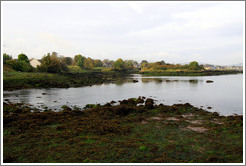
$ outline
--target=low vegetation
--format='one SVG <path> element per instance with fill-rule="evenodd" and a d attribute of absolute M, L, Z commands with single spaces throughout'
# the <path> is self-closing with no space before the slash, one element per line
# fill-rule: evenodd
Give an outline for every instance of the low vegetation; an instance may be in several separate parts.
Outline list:
<path fill-rule="evenodd" d="M 161 105 L 155 105 L 153 99 L 146 99 L 142 97 L 119 101 L 118 105 L 111 105 L 116 102 L 113 101 L 104 105 L 98 105 L 88 104 L 85 110 L 78 108 L 70 108 L 67 106 L 62 106 L 63 110 L 59 112 L 54 112 L 48 109 L 43 111 L 20 104 L 4 103 L 3 106 L 3 139 L 3 162 L 6 163 L 243 163 L 243 117 L 238 115 L 232 116 L 221 116 L 217 113 L 213 113 L 194 107 L 189 104 L 176 104 L 172 106 Z"/>
<path fill-rule="evenodd" d="M 197 71 L 180 71 L 171 70 L 167 71 L 148 71 L 140 72 L 140 74 L 142 74 L 150 76 L 207 76 L 220 75 L 231 74 L 235 74 L 242 73 L 242 71 L 230 70 L 213 70 Z"/>
<path fill-rule="evenodd" d="M 106 72 L 88 71 L 78 68 L 80 69 L 69 68 L 69 70 L 74 70 L 70 73 L 49 73 L 27 72 L 18 72 L 12 69 L 7 66 L 4 66 L 3 79 L 4 90 L 13 90 L 27 88 L 60 88 L 77 87 L 88 86 L 96 84 L 108 83 L 112 83 L 120 79 L 124 78 L 127 74 L 116 72 Z"/>
<path fill-rule="evenodd" d="M 30 61 L 24 53 L 18 55 L 18 59 L 12 59 L 12 56 L 3 53 L 3 62 L 4 66 L 3 77 L 4 90 L 12 90 L 26 88 L 42 88 L 55 87 L 62 88 L 86 86 L 94 84 L 99 84 L 105 82 L 112 82 L 116 79 L 131 73 L 138 73 L 146 75 L 161 76 L 204 76 L 211 75 L 232 74 L 241 73 L 235 70 L 217 71 L 206 71 L 201 64 L 200 66 L 195 60 L 188 65 L 179 65 L 169 64 L 162 61 L 153 63 L 149 63 L 144 59 L 139 65 L 138 62 L 131 60 L 124 60 L 120 58 L 118 60 L 114 61 L 106 59 L 103 60 L 87 58 L 79 54 L 74 56 L 74 58 L 68 57 L 60 56 L 55 52 L 45 54 L 41 60 L 41 65 L 34 68 L 30 65 Z"/>

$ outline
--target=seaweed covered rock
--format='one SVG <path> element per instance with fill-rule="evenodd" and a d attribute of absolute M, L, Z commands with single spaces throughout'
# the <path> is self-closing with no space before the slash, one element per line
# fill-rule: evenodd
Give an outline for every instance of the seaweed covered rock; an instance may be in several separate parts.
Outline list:
<path fill-rule="evenodd" d="M 125 105 L 120 105 L 112 107 L 112 112 L 116 115 L 125 116 L 129 114 L 132 110 L 132 108 Z"/>
<path fill-rule="evenodd" d="M 153 103 L 149 102 L 146 102 L 145 105 L 146 108 L 149 109 L 153 109 L 154 107 Z"/>
<path fill-rule="evenodd" d="M 142 103 L 144 103 L 144 99 L 139 96 L 137 100 L 136 101 L 137 104 Z"/>
<path fill-rule="evenodd" d="M 120 105 L 126 105 L 135 106 L 137 104 L 135 99 L 133 98 L 129 98 L 128 100 L 124 100 L 120 101 Z"/>
<path fill-rule="evenodd" d="M 154 100 L 150 98 L 147 98 L 145 102 L 145 107 L 148 109 L 153 109 L 154 107 Z"/>

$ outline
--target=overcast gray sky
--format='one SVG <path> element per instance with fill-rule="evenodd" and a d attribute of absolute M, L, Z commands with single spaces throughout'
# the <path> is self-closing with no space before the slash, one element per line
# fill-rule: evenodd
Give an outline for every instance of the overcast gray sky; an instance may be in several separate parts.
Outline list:
<path fill-rule="evenodd" d="M 45 53 L 56 51 L 60 55 L 74 57 L 74 55 L 79 54 L 96 59 L 110 59 L 115 60 L 119 58 L 126 59 L 155 61 L 162 60 L 169 63 L 180 63 L 189 62 L 194 60 L 206 63 L 224 65 L 229 65 L 243 62 L 243 43 L 245 12 L 245 2 L 240 1 L 230 2 L 159 2 L 99 2 L 95 1 L 93 2 L 19 2 L 1 2 L 1 12 L 3 53 L 11 54 L 15 59 L 19 53 L 23 52 L 30 58 L 41 58 Z"/>

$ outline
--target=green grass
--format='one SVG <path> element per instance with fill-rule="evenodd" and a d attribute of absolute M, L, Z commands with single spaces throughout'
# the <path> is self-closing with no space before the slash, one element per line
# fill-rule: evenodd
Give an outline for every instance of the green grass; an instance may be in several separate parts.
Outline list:
<path fill-rule="evenodd" d="M 82 67 L 76 66 L 68 66 L 69 72 L 72 73 L 83 73 L 88 72 L 90 71 L 80 68 Z"/>
<path fill-rule="evenodd" d="M 227 70 L 223 70 L 205 71 L 175 71 L 174 70 L 166 71 L 162 70 L 164 71 L 148 71 L 140 72 L 140 74 L 142 74 L 152 76 L 207 76 L 218 75 L 231 74 L 235 74 L 242 73 L 241 71 Z"/>
<path fill-rule="evenodd" d="M 27 88 L 51 88 L 49 87 L 61 88 L 76 87 L 87 86 L 95 84 L 101 84 L 104 82 L 113 82 L 113 81 L 118 79 L 124 77 L 125 73 L 121 73 L 113 71 L 99 71 L 95 69 L 90 71 L 82 69 L 77 66 L 69 66 L 70 73 L 49 73 L 27 72 L 18 72 L 11 69 L 6 66 L 4 66 L 3 76 L 3 80 L 4 90 L 11 90 Z"/>

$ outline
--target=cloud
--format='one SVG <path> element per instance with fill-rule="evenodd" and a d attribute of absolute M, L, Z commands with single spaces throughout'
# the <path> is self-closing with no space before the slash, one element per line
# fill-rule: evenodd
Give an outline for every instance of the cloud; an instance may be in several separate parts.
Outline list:
<path fill-rule="evenodd" d="M 244 2 L 152 2 L 125 2 L 94 2 L 58 3 L 51 4 L 47 3 L 38 4 L 16 3 L 4 4 L 3 17 L 3 32 L 4 52 L 11 54 L 17 54 L 22 50 L 32 56 L 41 56 L 49 52 L 56 51 L 65 56 L 73 56 L 80 53 L 87 57 L 98 58 L 116 59 L 120 57 L 124 59 L 134 59 L 140 61 L 144 59 L 151 61 L 156 60 L 161 60 L 179 63 L 186 62 L 195 59 L 213 62 L 229 63 L 234 55 L 236 61 L 242 62 L 239 56 L 243 49 L 243 23 L 245 10 L 245 6 Z M 227 59 L 222 55 L 226 55 Z"/>

